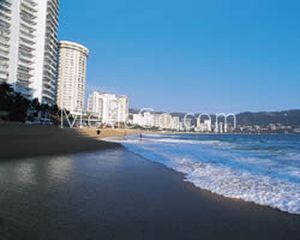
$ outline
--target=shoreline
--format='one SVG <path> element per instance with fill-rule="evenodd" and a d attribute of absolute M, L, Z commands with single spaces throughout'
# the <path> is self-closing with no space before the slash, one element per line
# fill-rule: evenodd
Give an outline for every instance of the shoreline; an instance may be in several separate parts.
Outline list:
<path fill-rule="evenodd" d="M 225 239 L 235 240 L 242 239 L 246 240 L 261 239 L 298 239 L 300 232 L 300 216 L 286 213 L 264 206 L 260 206 L 253 203 L 229 199 L 198 188 L 191 183 L 184 181 L 184 174 L 150 161 L 122 148 L 118 148 L 89 153 L 84 153 L 59 157 L 46 157 L 13 162 L 0 163 L 0 169 L 18 169 L 33 165 L 35 170 L 32 175 L 25 172 L 27 178 L 21 178 L 24 182 L 18 183 L 21 176 L 6 175 L 8 183 L 1 186 L 4 191 L 0 212 L 0 234 L 5 238 L 12 240 L 25 238 L 32 239 L 40 239 L 44 236 L 51 236 L 51 239 L 57 239 L 63 236 L 76 240 L 87 239 L 156 239 L 160 240 Z M 44 174 L 35 179 L 36 168 L 43 170 Z M 18 192 L 8 186 L 18 185 Z M 10 171 L 10 174 L 21 174 L 21 171 Z"/>
<path fill-rule="evenodd" d="M 60 129 L 56 127 L 38 126 L 28 126 L 21 124 L 0 124 L 0 143 L 0 160 L 18 159 L 18 161 L 0 161 L 0 176 L 6 181 L 0 181 L 0 186 L 2 190 L 0 214 L 0 234 L 5 238 L 15 240 L 24 238 L 33 239 L 41 239 L 46 234 L 56 239 L 66 236 L 76 240 L 89 238 L 94 239 L 169 239 L 246 239 L 298 239 L 300 235 L 300 215 L 292 214 L 267 206 L 241 200 L 228 198 L 197 187 L 192 183 L 185 180 L 185 174 L 169 168 L 160 163 L 149 160 L 124 148 L 121 144 L 97 140 L 72 129 Z"/>
<path fill-rule="evenodd" d="M 194 192 L 198 194 L 205 195 L 209 198 L 214 199 L 220 199 L 223 201 L 231 203 L 236 203 L 240 205 L 244 205 L 246 206 L 248 205 L 253 207 L 256 208 L 256 207 L 261 208 L 268 210 L 275 211 L 282 214 L 286 214 L 288 216 L 294 216 L 299 218 L 300 221 L 300 214 L 288 212 L 268 205 L 259 204 L 252 201 L 247 201 L 241 198 L 233 198 L 225 196 L 221 194 L 216 193 L 206 189 L 203 189 L 197 186 L 192 182 L 186 179 L 186 174 L 184 173 L 168 167 L 162 163 L 153 161 L 137 153 L 132 152 L 129 150 L 123 147 L 123 150 L 135 155 L 139 158 L 143 159 L 145 161 L 150 162 L 162 168 L 164 168 L 176 174 L 182 179 L 182 183 L 186 185 Z"/>

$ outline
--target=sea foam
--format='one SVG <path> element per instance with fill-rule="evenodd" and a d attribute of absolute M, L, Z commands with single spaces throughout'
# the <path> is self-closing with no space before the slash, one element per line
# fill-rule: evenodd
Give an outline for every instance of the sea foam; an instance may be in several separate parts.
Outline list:
<path fill-rule="evenodd" d="M 269 145 L 261 143 L 257 144 L 255 137 L 252 139 L 241 139 L 233 137 L 229 140 L 225 138 L 213 139 L 199 139 L 193 136 L 161 136 L 144 136 L 142 141 L 135 137 L 130 137 L 124 140 L 118 140 L 129 150 L 144 157 L 149 160 L 161 163 L 170 168 L 185 174 L 185 179 L 198 187 L 223 196 L 242 200 L 279 209 L 294 214 L 300 214 L 300 161 L 298 153 L 289 154 L 291 151 L 283 149 L 279 152 L 269 150 Z M 291 160 L 292 156 L 297 158 L 292 158 L 293 164 L 289 165 L 286 159 Z M 256 150 L 252 152 L 249 150 L 252 144 Z M 245 150 L 241 151 L 242 147 L 246 147 Z M 277 141 L 272 141 L 273 146 Z"/>

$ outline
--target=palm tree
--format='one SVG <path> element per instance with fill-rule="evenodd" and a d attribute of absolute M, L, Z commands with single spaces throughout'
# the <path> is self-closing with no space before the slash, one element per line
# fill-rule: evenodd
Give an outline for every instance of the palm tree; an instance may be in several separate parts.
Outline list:
<path fill-rule="evenodd" d="M 32 109 L 37 110 L 35 111 L 40 111 L 41 109 L 41 105 L 38 99 L 39 98 L 36 98 L 31 101 L 31 105 Z"/>
<path fill-rule="evenodd" d="M 8 84 L 5 82 L 0 84 L 0 110 L 8 111 L 11 107 L 12 101 L 12 96 L 14 92 L 13 88 Z"/>
<path fill-rule="evenodd" d="M 10 111 L 10 120 L 13 121 L 18 121 L 25 122 L 27 117 L 27 112 L 30 105 L 30 101 L 19 93 L 14 93 L 14 95 L 12 101 L 13 101 L 12 104 Z"/>

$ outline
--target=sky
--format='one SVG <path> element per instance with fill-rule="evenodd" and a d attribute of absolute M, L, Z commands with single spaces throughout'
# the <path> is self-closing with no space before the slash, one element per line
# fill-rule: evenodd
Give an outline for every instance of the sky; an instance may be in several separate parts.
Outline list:
<path fill-rule="evenodd" d="M 213 113 L 219 112 L 272 111 L 300 108 L 300 0 L 244 0 L 153 0 L 149 1 L 141 0 L 60 0 L 60 39 L 74 41 L 82 44 L 90 49 L 87 79 L 87 93 L 96 90 L 121 94 L 129 96 L 131 108 L 139 108 L 150 107 L 158 111 L 206 112 Z"/>

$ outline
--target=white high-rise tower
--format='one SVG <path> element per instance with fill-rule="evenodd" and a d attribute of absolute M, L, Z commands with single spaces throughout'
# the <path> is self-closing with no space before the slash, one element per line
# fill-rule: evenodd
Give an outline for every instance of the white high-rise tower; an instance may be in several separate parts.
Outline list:
<path fill-rule="evenodd" d="M 87 59 L 89 52 L 87 48 L 79 44 L 73 42 L 65 41 L 60 41 L 59 46 L 59 76 L 58 85 L 57 100 L 57 104 L 59 108 L 67 110 L 74 114 L 82 114 L 84 107 L 85 89 L 86 81 L 87 63 Z"/>
<path fill-rule="evenodd" d="M 6 82 L 13 85 L 14 88 L 28 98 L 38 98 L 40 102 L 52 105 L 55 104 L 56 97 L 57 79 L 58 51 L 58 26 L 59 0 L 0 0 L 0 82 Z"/>

